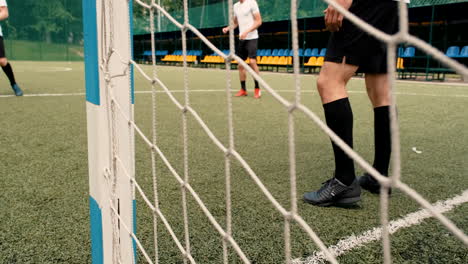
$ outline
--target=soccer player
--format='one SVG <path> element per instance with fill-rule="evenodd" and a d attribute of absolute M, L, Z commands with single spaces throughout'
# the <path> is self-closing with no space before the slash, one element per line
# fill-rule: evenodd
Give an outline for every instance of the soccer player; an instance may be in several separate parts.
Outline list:
<path fill-rule="evenodd" d="M 22 96 L 23 92 L 17 84 L 14 75 L 13 70 L 5 55 L 5 50 L 3 38 L 3 34 L 1 26 L 0 27 L 0 65 L 7 76 L 10 82 L 12 88 L 16 96 Z M 2 21 L 8 18 L 9 16 L 6 0 L 0 0 L 0 21 Z"/>
<path fill-rule="evenodd" d="M 234 14 L 233 29 L 239 27 L 239 42 L 237 54 L 243 61 L 250 57 L 250 67 L 259 75 L 259 71 L 256 59 L 257 53 L 259 35 L 257 29 L 262 25 L 262 20 L 258 5 L 255 0 L 240 0 L 234 4 Z M 239 76 L 241 85 L 241 89 L 235 96 L 239 97 L 242 96 L 247 96 L 246 85 L 246 69 L 239 64 Z M 258 81 L 255 80 L 254 98 L 258 99 L 261 97 L 261 93 Z M 229 26 L 223 28 L 223 33 L 229 32 Z"/>
<path fill-rule="evenodd" d="M 365 73 L 365 80 L 368 96 L 374 109 L 374 118 L 375 152 L 373 167 L 383 175 L 387 176 L 391 152 L 391 138 L 389 114 L 390 96 L 387 69 L 387 45 L 366 33 L 346 19 L 334 8 L 330 4 L 325 11 L 325 24 L 332 33 L 329 40 L 325 61 L 317 81 L 317 86 L 323 105 L 327 125 L 347 144 L 353 148 L 353 115 L 345 85 L 356 72 Z M 306 202 L 320 206 L 340 205 L 352 204 L 360 201 L 361 187 L 373 193 L 380 193 L 380 184 L 367 173 L 356 180 L 353 160 L 332 141 L 335 163 L 334 177 L 324 183 L 319 190 L 305 193 L 303 198 Z M 340 5 L 371 25 L 389 34 L 397 33 L 398 28 L 398 2 L 391 0 L 336 0 Z"/>

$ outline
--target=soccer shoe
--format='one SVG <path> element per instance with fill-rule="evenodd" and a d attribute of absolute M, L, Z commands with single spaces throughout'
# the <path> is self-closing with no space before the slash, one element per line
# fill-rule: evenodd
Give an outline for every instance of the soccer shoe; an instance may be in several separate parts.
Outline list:
<path fill-rule="evenodd" d="M 379 182 L 373 178 L 370 174 L 366 173 L 364 175 L 358 178 L 359 185 L 364 189 L 372 193 L 376 194 L 380 194 L 381 186 Z M 392 191 L 390 187 L 388 192 L 390 195 Z"/>
<path fill-rule="evenodd" d="M 261 90 L 259 88 L 255 88 L 254 93 L 254 98 L 259 99 L 261 96 Z"/>
<path fill-rule="evenodd" d="M 338 181 L 335 177 L 323 183 L 321 188 L 317 191 L 313 192 L 308 192 L 304 194 L 303 198 L 305 202 L 318 206 L 323 206 L 323 207 L 335 205 L 348 205 L 353 204 L 361 200 L 361 189 L 356 179 L 352 182 L 351 186 L 347 186 Z"/>
<path fill-rule="evenodd" d="M 241 89 L 241 90 L 238 91 L 235 95 L 235 97 L 247 96 L 247 92 L 246 91 Z"/>
<path fill-rule="evenodd" d="M 12 88 L 16 96 L 22 96 L 23 94 L 23 92 L 20 87 L 16 84 L 15 84 L 11 86 L 13 87 Z"/>

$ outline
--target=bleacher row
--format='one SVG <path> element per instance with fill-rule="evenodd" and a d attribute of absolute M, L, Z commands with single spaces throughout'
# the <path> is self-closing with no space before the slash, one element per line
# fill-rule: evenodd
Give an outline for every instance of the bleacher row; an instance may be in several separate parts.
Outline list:
<path fill-rule="evenodd" d="M 282 66 L 291 66 L 292 64 L 293 50 L 287 49 L 259 49 L 257 52 L 257 64 L 261 66 L 265 65 Z M 324 62 L 324 57 L 326 53 L 326 48 L 309 48 L 307 49 L 299 49 L 299 56 L 301 59 L 303 67 L 321 67 Z M 206 56 L 202 59 L 203 52 L 200 50 L 187 50 L 187 62 L 191 63 L 218 64 L 223 64 L 225 63 L 223 58 L 215 53 Z M 167 63 L 178 63 L 183 62 L 182 50 L 177 50 L 171 54 L 166 50 L 157 50 L 154 55 L 161 57 L 160 61 Z M 398 50 L 398 54 L 397 69 L 404 69 L 404 59 L 416 58 L 416 49 L 410 46 L 405 48 L 400 47 Z M 468 45 L 461 48 L 457 46 L 450 46 L 445 53 L 448 57 L 457 58 L 468 58 Z M 147 58 L 151 56 L 151 51 L 144 51 L 143 56 Z M 225 54 L 229 54 L 229 50 L 221 50 Z M 231 63 L 237 64 L 236 60 Z M 249 59 L 245 62 L 249 63 Z"/>

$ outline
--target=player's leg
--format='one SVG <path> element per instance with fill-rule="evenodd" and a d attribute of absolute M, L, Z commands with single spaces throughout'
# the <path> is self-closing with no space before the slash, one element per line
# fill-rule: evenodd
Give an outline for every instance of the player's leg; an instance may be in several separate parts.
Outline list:
<path fill-rule="evenodd" d="M 387 176 L 391 154 L 391 139 L 389 111 L 390 99 L 390 90 L 387 71 L 387 45 L 374 38 L 369 38 L 368 42 L 376 49 L 369 48 L 369 54 L 363 62 L 361 66 L 362 70 L 366 73 L 366 84 L 368 95 L 374 109 L 374 130 L 375 150 L 373 166 L 381 174 Z M 369 3 L 369 17 L 367 20 L 373 25 L 384 32 L 392 35 L 398 31 L 398 3 L 393 1 L 381 1 L 377 7 L 374 2 Z M 380 184 L 367 173 L 358 179 L 361 187 L 373 193 L 380 193 Z"/>
<path fill-rule="evenodd" d="M 327 124 L 348 146 L 353 147 L 353 114 L 346 89 L 346 85 L 349 80 L 355 73 L 359 66 L 341 63 L 326 61 L 323 66 L 317 81 L 317 86 L 323 105 Z M 332 142 L 332 146 L 335 160 L 335 168 L 334 177 L 326 182 L 319 190 L 307 193 L 303 196 L 305 201 L 315 205 L 326 206 L 338 204 L 351 204 L 360 200 L 360 189 L 355 177 L 354 162 L 342 149 Z"/>
<path fill-rule="evenodd" d="M 382 74 L 366 74 L 365 81 L 366 79 L 366 86 L 368 95 L 374 109 L 374 158 L 373 167 L 383 175 L 387 177 L 391 155 L 391 139 L 390 116 L 390 89 L 388 79 L 388 74 L 384 73 Z M 380 193 L 380 184 L 368 174 L 366 174 L 359 179 L 360 186 L 373 193 Z"/>
<path fill-rule="evenodd" d="M 238 64 L 239 75 L 240 85 L 241 83 L 241 88 L 235 96 L 237 97 L 246 96 L 247 96 L 246 85 L 246 78 L 247 76 L 245 68 L 242 65 Z M 241 40 L 240 39 L 237 52 L 238 56 L 244 60 L 247 58 L 247 54 L 246 45 L 245 41 Z"/>
<path fill-rule="evenodd" d="M 250 59 L 250 66 L 258 75 L 260 72 L 257 63 L 256 57 L 257 55 L 258 43 L 258 39 L 254 39 L 252 40 L 248 40 L 247 46 L 247 50 L 248 56 Z M 255 83 L 254 90 L 254 96 L 257 100 L 261 97 L 261 93 L 259 84 L 257 80 L 254 80 L 254 85 Z"/>
<path fill-rule="evenodd" d="M 317 81 L 317 86 L 322 102 L 327 124 L 348 146 L 353 147 L 353 115 L 346 88 L 346 84 L 356 71 L 358 67 L 353 65 L 342 63 L 341 64 L 327 61 L 324 65 Z M 354 162 L 342 149 L 332 142 L 335 161 L 335 178 L 347 186 L 351 185 L 355 179 Z"/>
<path fill-rule="evenodd" d="M 5 55 L 5 51 L 3 37 L 0 37 L 0 65 L 8 78 L 10 82 L 10 84 L 16 96 L 21 96 L 24 94 L 23 93 L 19 86 L 17 85 L 11 64 L 8 61 Z"/>

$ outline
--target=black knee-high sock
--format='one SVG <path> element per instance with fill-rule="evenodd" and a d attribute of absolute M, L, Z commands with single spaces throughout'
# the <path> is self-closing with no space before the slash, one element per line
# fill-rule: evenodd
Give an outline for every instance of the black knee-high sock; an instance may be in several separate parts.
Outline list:
<path fill-rule="evenodd" d="M 16 83 L 13 71 L 11 66 L 8 62 L 6 66 L 2 66 L 3 71 L 4 71 L 7 76 L 9 80 L 11 85 L 17 84 Z"/>
<path fill-rule="evenodd" d="M 241 89 L 245 91 L 246 91 L 246 81 L 240 81 L 241 83 Z"/>
<path fill-rule="evenodd" d="M 390 119 L 389 115 L 390 107 L 388 106 L 382 106 L 380 107 L 374 108 L 374 122 L 375 144 L 375 153 L 373 167 L 383 175 L 388 175 L 388 171 L 391 154 L 391 136 Z"/>
<path fill-rule="evenodd" d="M 353 146 L 353 113 L 348 98 L 344 98 L 323 105 L 327 124 L 340 138 L 352 148 Z M 351 185 L 355 178 L 354 163 L 352 159 L 339 147 L 334 143 L 332 142 L 335 160 L 335 177 L 341 182 L 346 185 Z"/>
<path fill-rule="evenodd" d="M 255 86 L 254 88 L 259 88 L 259 84 L 257 80 L 254 80 Z"/>

